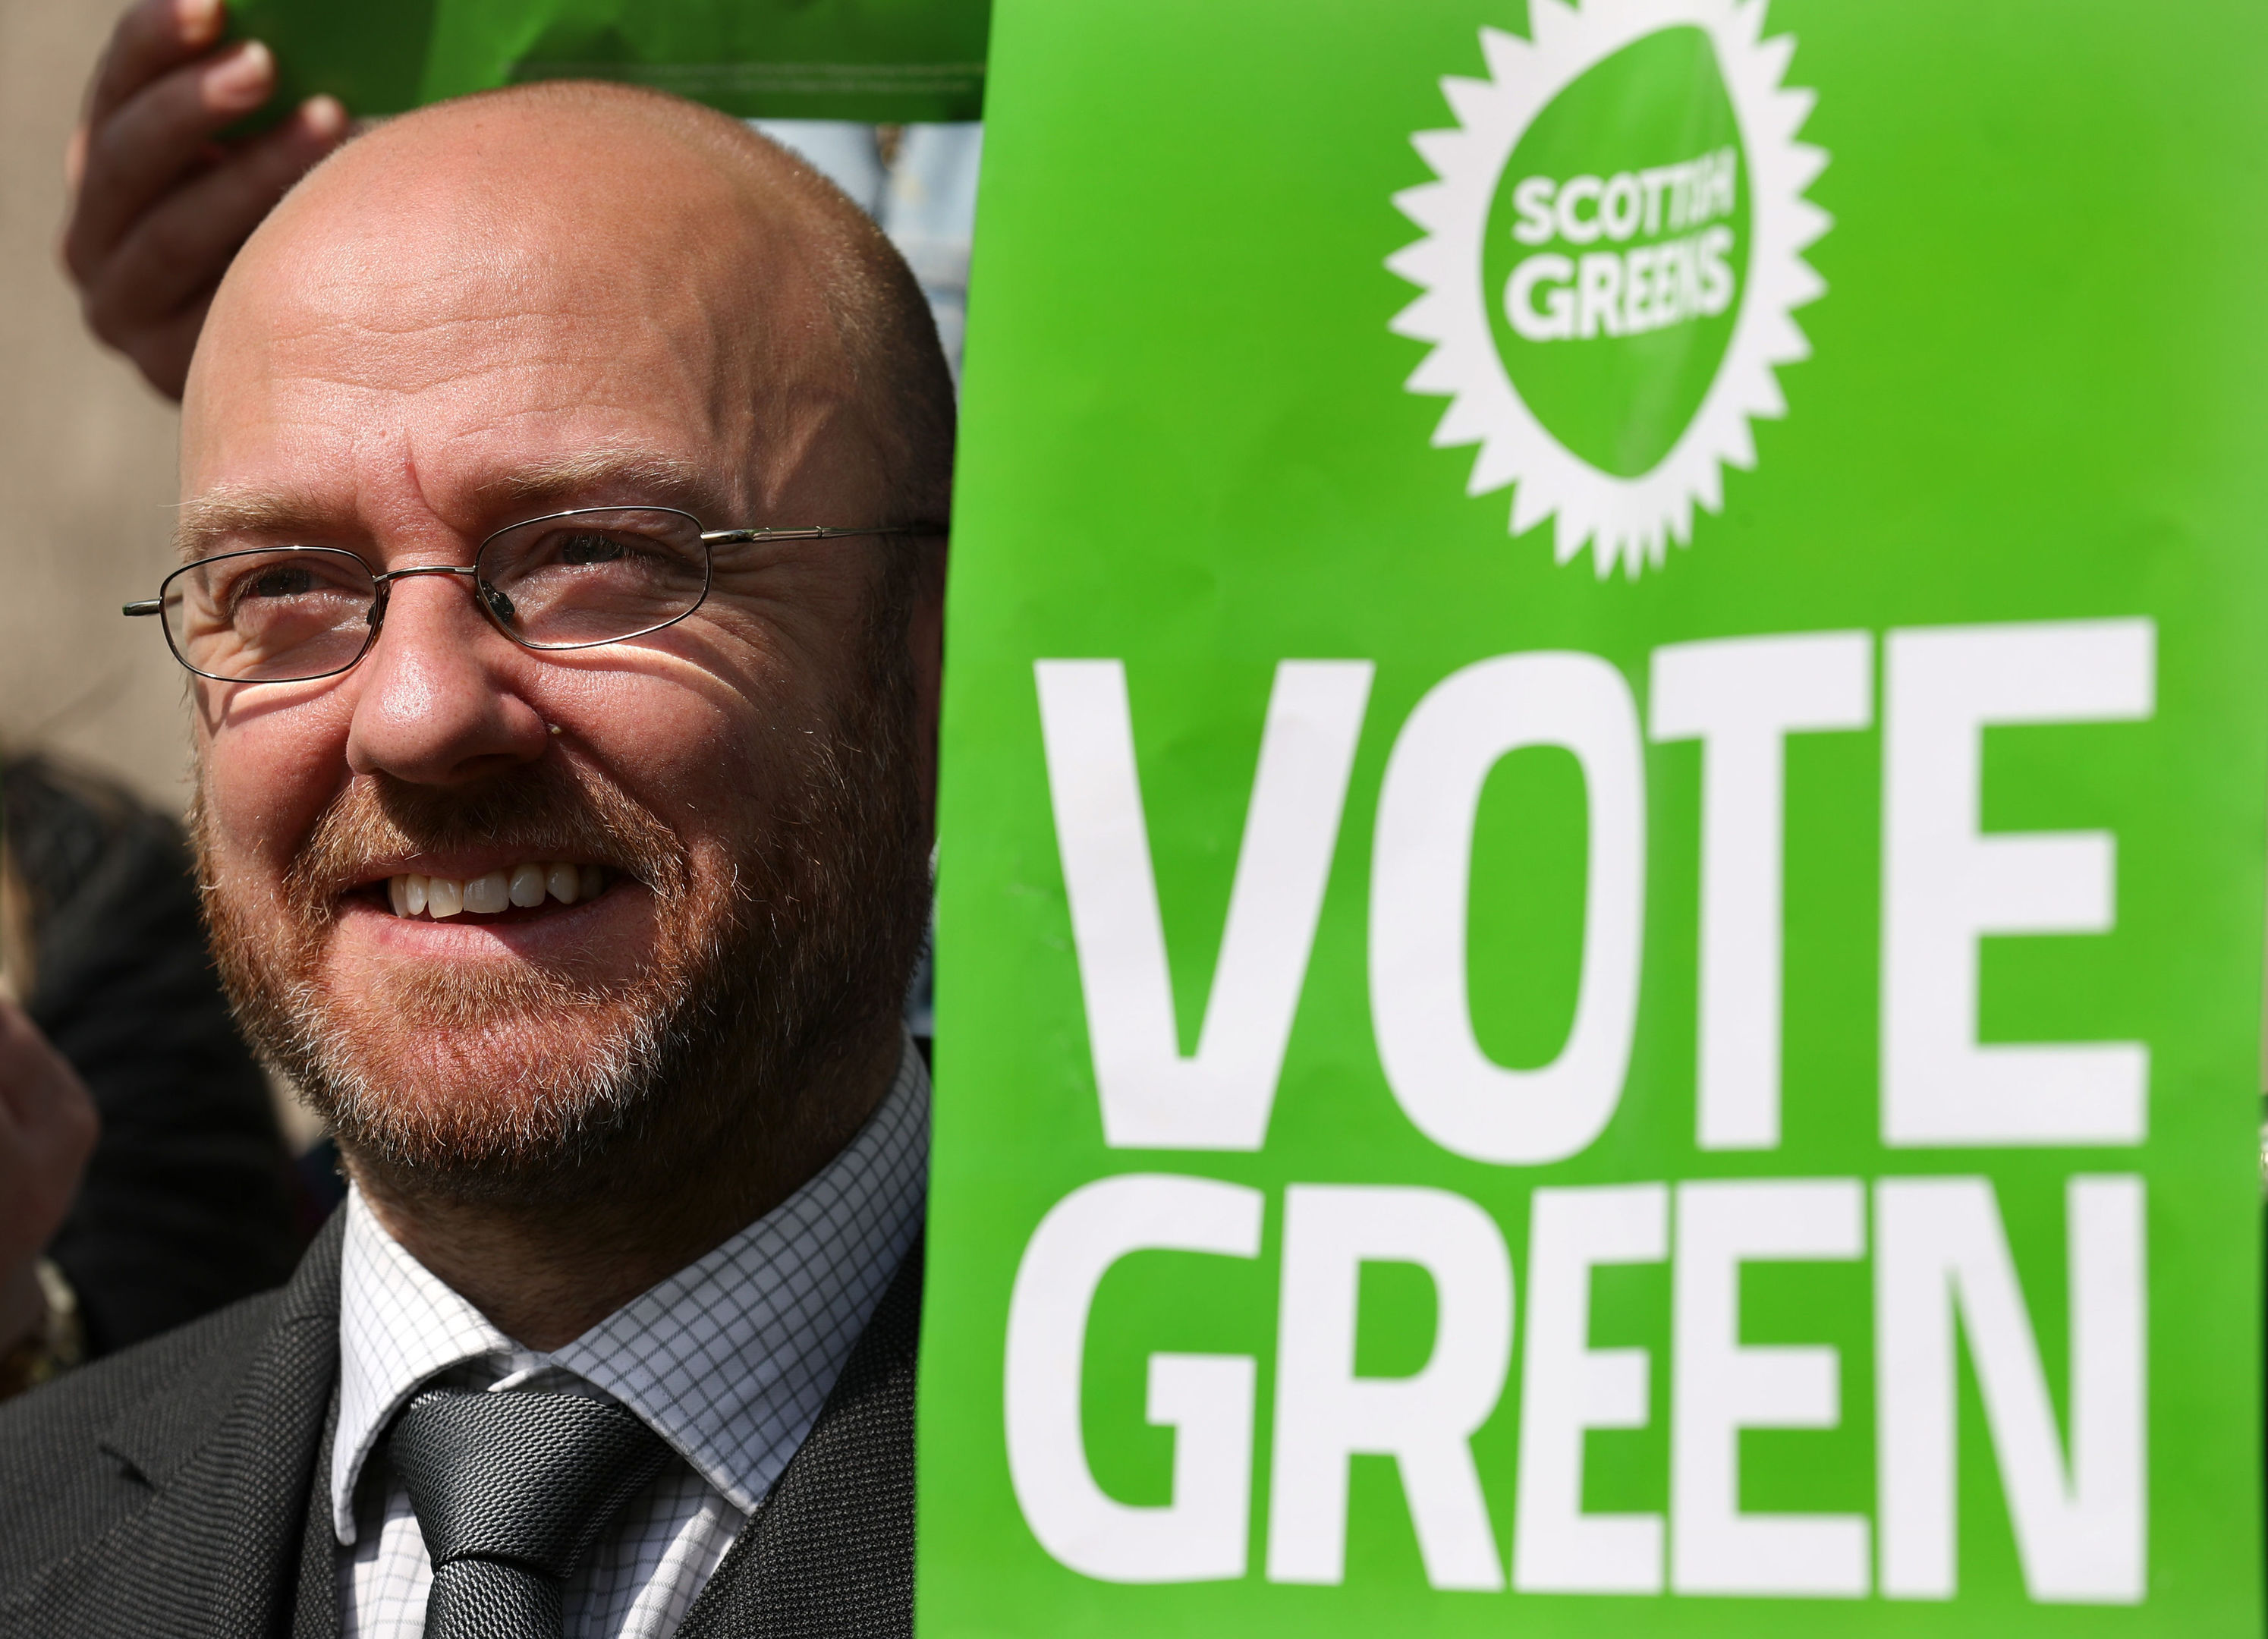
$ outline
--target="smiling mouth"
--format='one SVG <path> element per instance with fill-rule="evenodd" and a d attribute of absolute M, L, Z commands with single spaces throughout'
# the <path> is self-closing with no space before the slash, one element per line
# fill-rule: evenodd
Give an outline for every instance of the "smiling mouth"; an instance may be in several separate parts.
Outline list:
<path fill-rule="evenodd" d="M 387 900 L 396 917 L 438 921 L 461 917 L 475 920 L 518 920 L 528 913 L 540 913 L 553 904 L 570 906 L 598 898 L 610 886 L 615 874 L 604 866 L 571 862 L 531 861 L 466 879 L 415 874 L 396 874 L 384 882 Z"/>

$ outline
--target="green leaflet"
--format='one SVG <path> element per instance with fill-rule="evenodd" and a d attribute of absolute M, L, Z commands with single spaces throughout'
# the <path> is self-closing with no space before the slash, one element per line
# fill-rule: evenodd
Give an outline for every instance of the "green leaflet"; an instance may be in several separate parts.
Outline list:
<path fill-rule="evenodd" d="M 845 119 L 874 121 L 964 121 L 981 115 L 989 0 L 403 0 L 400 4 L 337 6 L 310 0 L 240 0 L 230 9 L 233 33 L 264 40 L 276 50 L 281 75 L 276 110 L 317 92 L 334 93 L 357 116 L 395 113 L 441 98 L 531 79 L 572 77 L 621 79 L 674 92 L 744 117 Z"/>
<path fill-rule="evenodd" d="M 1294 5 L 1274 0 L 1012 0 L 998 15 L 957 497 L 941 810 L 936 1136 L 922 1383 L 919 1623 L 927 1635 L 2257 1635 L 2261 1625 L 2259 1043 L 2268 631 L 2268 327 L 2254 290 L 2268 231 L 2246 206 L 2268 138 L 2268 24 L 2246 7 L 1691 0 Z"/>

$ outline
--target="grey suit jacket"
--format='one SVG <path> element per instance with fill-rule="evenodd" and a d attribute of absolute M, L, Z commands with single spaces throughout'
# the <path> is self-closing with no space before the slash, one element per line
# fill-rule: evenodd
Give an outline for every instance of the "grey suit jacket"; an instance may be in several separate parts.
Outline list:
<path fill-rule="evenodd" d="M 0 1639 L 84 1636 L 334 1639 L 339 1631 L 333 1541 L 314 1481 L 335 1408 L 342 1216 L 334 1216 L 287 1286 L 85 1369 L 0 1408 Z M 917 1242 L 808 1436 L 680 1628 L 686 1639 L 875 1639 L 912 1632 L 914 1372 L 921 1298 L 922 1247 Z"/>

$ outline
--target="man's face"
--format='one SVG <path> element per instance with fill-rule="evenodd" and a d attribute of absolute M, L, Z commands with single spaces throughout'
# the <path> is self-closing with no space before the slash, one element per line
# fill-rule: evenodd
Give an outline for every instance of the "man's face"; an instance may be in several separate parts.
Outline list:
<path fill-rule="evenodd" d="M 758 1078 L 792 1079 L 797 1058 L 843 1053 L 889 1002 L 917 928 L 930 781 L 925 731 L 935 680 L 879 606 L 889 541 L 852 539 L 722 554 L 707 602 L 683 623 L 630 643 L 550 655 L 521 650 L 483 620 L 459 577 L 395 582 L 376 647 L 344 675 L 301 684 L 195 684 L 200 840 L 223 965 L 252 1024 L 365 1159 L 449 1176 L 474 1191 L 552 1172 L 652 1113 L 656 1075 L 697 1080 L 729 1053 Z M 255 245 L 213 314 L 188 393 L 181 480 L 193 552 L 291 543 L 347 548 L 379 569 L 469 563 L 482 539 L 504 526 L 571 506 L 680 506 L 709 527 L 885 522 L 876 462 L 849 406 L 828 389 L 821 296 L 793 254 L 749 267 L 672 255 L 566 213 L 461 196 L 427 209 L 343 207 L 336 180 Z M 534 868 L 556 891 L 492 914 L 403 914 L 409 878 L 459 885 Z"/>

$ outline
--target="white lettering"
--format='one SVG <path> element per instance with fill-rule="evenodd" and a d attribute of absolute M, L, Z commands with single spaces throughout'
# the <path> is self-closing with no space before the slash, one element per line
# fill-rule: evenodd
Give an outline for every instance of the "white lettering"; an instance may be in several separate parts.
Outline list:
<path fill-rule="evenodd" d="M 1734 236 L 1730 229 L 1718 224 L 1704 231 L 1697 238 L 1696 254 L 1699 272 L 1699 290 L 1692 309 L 1706 318 L 1722 314 L 1731 304 L 1737 286 L 1733 272 L 1726 260 L 1733 249 Z"/>
<path fill-rule="evenodd" d="M 1575 302 L 1571 283 L 1574 276 L 1574 266 L 1567 258 L 1553 254 L 1543 254 L 1525 258 L 1515 268 L 1506 285 L 1505 303 L 1506 316 L 1516 333 L 1528 341 L 1545 342 L 1572 338 L 1575 331 Z M 1539 311 L 1534 304 L 1534 293 L 1539 285 L 1546 285 L 1543 308 Z"/>
<path fill-rule="evenodd" d="M 1649 1360 L 1644 1349 L 1589 1348 L 1592 1271 L 1596 1266 L 1660 1261 L 1668 1253 L 1668 1199 L 1663 1184 L 1537 1189 L 1533 1193 L 1529 1229 L 1528 1322 L 1521 1380 L 1521 1415 L 1513 1580 L 1521 1592 L 1656 1593 L 1662 1588 L 1662 1519 L 1657 1513 L 1593 1514 L 1582 1508 L 1585 1436 L 1590 1429 L 1643 1429 L 1649 1419 Z"/>
<path fill-rule="evenodd" d="M 1957 1487 L 1954 1316 L 1958 1312 L 1977 1381 L 2028 1591 L 2039 1601 L 2134 1604 L 2146 1591 L 2146 1393 L 2143 1182 L 2133 1176 L 2073 1177 L 2066 1185 L 2070 1344 L 2071 1459 L 2066 1469 L 2055 1415 L 1991 1181 L 1979 1178 L 1883 1180 L 1875 1187 L 1878 1485 L 1882 1592 L 1895 1598 L 1946 1599 L 1955 1595 Z"/>
<path fill-rule="evenodd" d="M 1574 246 L 1594 243 L 1600 236 L 1601 225 L 1595 213 L 1587 218 L 1577 214 L 1577 206 L 1587 203 L 1595 206 L 1603 192 L 1600 178 L 1584 175 L 1572 180 L 1558 190 L 1555 206 L 1555 221 L 1560 237 Z"/>
<path fill-rule="evenodd" d="M 1527 246 L 1548 244 L 1557 231 L 1551 208 L 1555 185 L 1550 177 L 1527 177 L 1514 187 L 1513 197 L 1519 220 L 1513 229 L 1513 237 Z"/>
<path fill-rule="evenodd" d="M 2154 626 L 2146 619 L 1900 630 L 1886 639 L 1881 1125 L 1883 1141 L 1891 1146 L 2137 1143 L 2146 1136 L 2149 1055 L 2145 1043 L 1983 1044 L 1977 1040 L 1980 937 L 1987 935 L 2107 933 L 2115 922 L 2114 839 L 2101 831 L 1987 835 L 1981 833 L 1982 732 L 1985 725 L 2138 720 L 2154 712 Z"/>
<path fill-rule="evenodd" d="M 1650 238 L 1660 231 L 1661 202 L 1664 192 L 1675 179 L 1675 167 L 1647 167 L 1639 173 L 1644 191 L 1644 212 L 1642 232 Z"/>
<path fill-rule="evenodd" d="M 1830 1347 L 1746 1346 L 1740 1343 L 1740 1267 L 1753 1260 L 1854 1260 L 1864 1253 L 1864 1197 L 1857 1180 L 1690 1181 L 1678 1187 L 1675 1312 L 1675 1361 L 1671 1473 L 1673 1584 L 1681 1593 L 1856 1597 L 1868 1587 L 1868 1525 L 1857 1515 L 1747 1513 L 1740 1509 L 1739 1443 L 1742 1429 L 1832 1429 L 1840 1422 L 1839 1356 Z"/>
<path fill-rule="evenodd" d="M 1128 1175 L 1091 1182 L 1056 1204 L 1035 1230 L 1018 1267 L 1008 1317 L 1005 1374 L 1006 1452 L 1013 1489 L 1027 1523 L 1046 1552 L 1074 1571 L 1118 1584 L 1239 1578 L 1247 1567 L 1255 1366 L 1249 1356 L 1153 1353 L 1148 1367 L 1147 1420 L 1176 1429 L 1171 1501 L 1161 1507 L 1123 1504 L 1101 1491 L 1086 1460 L 1081 1420 L 1081 1381 L 1088 1318 L 1096 1288 L 1113 1264 L 1133 1252 L 1167 1250 L 1254 1258 L 1260 1251 L 1263 1200 L 1259 1191 L 1224 1182 L 1167 1175 Z"/>
<path fill-rule="evenodd" d="M 1599 214 L 1601 224 L 1608 237 L 1618 242 L 1630 240 L 1638 232 L 1643 217 L 1643 192 L 1638 179 L 1629 173 L 1618 173 L 1608 180 L 1603 190 Z"/>
<path fill-rule="evenodd" d="M 1107 1143 L 1117 1148 L 1251 1150 L 1262 1146 L 1313 944 L 1373 669 L 1369 661 L 1282 661 L 1276 673 L 1218 961 L 1195 1056 L 1182 1056 L 1137 767 L 1123 666 L 1117 659 L 1038 661 L 1035 668 L 1050 792 Z"/>
<path fill-rule="evenodd" d="M 1411 1187 L 1293 1185 L 1286 1192 L 1268 1554 L 1270 1581 L 1334 1584 L 1343 1580 L 1350 1456 L 1359 1452 L 1395 1458 L 1429 1583 L 1439 1589 L 1498 1590 L 1503 1572 L 1469 1440 L 1494 1409 L 1507 1371 L 1512 1339 L 1513 1272 L 1495 1222 L 1470 1200 L 1444 1191 Z M 1359 1267 L 1366 1260 L 1410 1262 L 1425 1269 L 1435 1285 L 1437 1319 L 1432 1351 L 1424 1368 L 1410 1378 L 1371 1378 L 1354 1375 Z"/>
<path fill-rule="evenodd" d="M 1623 334 L 1624 327 L 1621 307 L 1623 286 L 1623 257 L 1612 253 L 1594 253 L 1583 255 L 1579 265 L 1577 335 L 1586 340 L 1602 333 L 1612 337 Z"/>
<path fill-rule="evenodd" d="M 1863 631 L 1708 640 L 1654 650 L 1649 693 L 1652 736 L 1657 740 L 1698 739 L 1703 742 L 1697 1141 L 1702 1150 L 1773 1149 L 1780 1143 L 1786 739 L 1793 732 L 1864 729 L 1872 719 L 1872 639 Z"/>
<path fill-rule="evenodd" d="M 1640 976 L 1646 839 L 1644 767 L 1635 707 L 1624 678 L 1610 663 L 1587 653 L 1544 651 L 1498 657 L 1467 666 L 1434 686 L 1408 717 L 1390 753 L 1381 791 L 1373 856 L 1368 960 L 1373 1031 L 1386 1078 L 1406 1114 L 1430 1139 L 1460 1156 L 1501 1164 L 1530 1165 L 1562 1159 L 1588 1147 L 1615 1113 L 1628 1066 Z M 1490 771 L 1511 751 L 1540 745 L 1573 752 L 1585 777 L 1588 827 L 1585 930 L 1575 1019 L 1557 1059 L 1535 1069 L 1506 1069 L 1490 1061 L 1474 1035 L 1466 966 L 1472 842 L 1480 798 Z"/>

